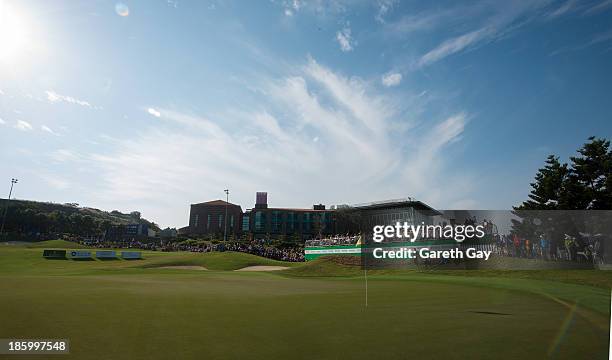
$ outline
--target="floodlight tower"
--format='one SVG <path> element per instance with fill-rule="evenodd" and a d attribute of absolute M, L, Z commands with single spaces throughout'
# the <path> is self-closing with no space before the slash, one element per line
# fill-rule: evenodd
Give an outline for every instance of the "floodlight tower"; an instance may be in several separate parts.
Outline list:
<path fill-rule="evenodd" d="M 9 205 L 9 204 L 11 197 L 14 184 L 18 183 L 18 179 L 14 178 L 11 179 L 11 184 L 9 194 L 6 205 L 4 211 L 1 227 L 0 225 L 0 238 L 1 240 L 4 230 L 5 222 Z"/>
<path fill-rule="evenodd" d="M 229 195 L 229 191 L 230 190 L 226 189 L 224 191 L 226 194 L 225 214 L 224 221 L 224 241 L 227 241 L 227 219 L 228 213 Z"/>

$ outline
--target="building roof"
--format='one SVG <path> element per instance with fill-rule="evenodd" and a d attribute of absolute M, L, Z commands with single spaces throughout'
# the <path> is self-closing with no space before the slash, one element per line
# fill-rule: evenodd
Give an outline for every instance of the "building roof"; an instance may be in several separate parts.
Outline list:
<path fill-rule="evenodd" d="M 297 212 L 333 212 L 339 210 L 370 210 L 394 208 L 407 207 L 412 207 L 418 210 L 428 211 L 435 215 L 441 215 L 441 213 L 423 202 L 409 198 L 407 199 L 399 199 L 379 201 L 369 203 L 357 204 L 348 206 L 345 208 L 333 209 L 331 208 L 323 210 L 317 210 L 310 208 L 267 208 L 263 210 L 294 211 Z M 248 209 L 247 211 L 256 210 L 254 209 Z"/>
<path fill-rule="evenodd" d="M 441 215 L 441 213 L 423 202 L 408 198 L 406 199 L 398 199 L 361 204 L 357 204 L 350 207 L 351 208 L 363 210 L 369 210 L 390 208 L 407 207 L 412 207 L 419 210 L 430 211 L 437 215 Z"/>
<path fill-rule="evenodd" d="M 321 210 L 317 210 L 310 208 L 268 208 L 271 210 L 293 211 L 300 212 L 325 212 L 334 211 L 330 209 Z"/>
<path fill-rule="evenodd" d="M 334 211 L 333 209 L 317 210 L 310 208 L 269 208 L 259 209 L 254 208 L 250 209 L 247 209 L 247 211 L 260 210 L 269 210 L 274 211 L 272 210 L 283 211 L 306 212 L 329 212 Z"/>
<path fill-rule="evenodd" d="M 192 204 L 193 205 L 202 205 L 221 206 L 226 206 L 224 205 L 232 206 L 236 206 L 240 207 L 239 205 L 233 204 L 220 199 L 218 200 L 214 200 L 200 203 Z"/>

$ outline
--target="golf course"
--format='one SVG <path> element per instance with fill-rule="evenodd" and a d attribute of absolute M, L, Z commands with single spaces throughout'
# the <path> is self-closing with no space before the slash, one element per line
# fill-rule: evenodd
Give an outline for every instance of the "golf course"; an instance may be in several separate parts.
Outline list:
<path fill-rule="evenodd" d="M 305 263 L 287 263 L 236 252 L 195 253 L 183 252 L 143 252 L 143 260 L 47 260 L 42 257 L 43 249 L 80 248 L 76 244 L 56 240 L 32 245 L 22 244 L 0 245 L 0 338 L 29 339 L 69 339 L 70 355 L 53 355 L 52 358 L 97 359 L 373 359 L 518 359 L 608 359 L 612 272 L 594 270 L 500 271 L 369 271 L 366 278 L 359 266 L 343 265 L 327 257 Z M 41 355 L 0 355 L 5 358 L 40 359 Z M 277 271 L 234 271 L 243 269 Z"/>

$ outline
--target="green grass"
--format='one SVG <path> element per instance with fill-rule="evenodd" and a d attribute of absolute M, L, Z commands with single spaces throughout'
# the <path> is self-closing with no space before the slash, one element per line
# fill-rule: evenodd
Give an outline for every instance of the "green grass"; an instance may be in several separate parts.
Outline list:
<path fill-rule="evenodd" d="M 93 261 L 45 260 L 41 258 L 42 249 L 19 247 L 0 247 L 0 338 L 69 338 L 73 351 L 66 359 L 278 359 L 302 358 L 307 359 L 433 358 L 498 359 L 607 359 L 610 289 L 598 281 L 596 286 L 577 284 L 580 274 L 592 279 L 601 277 L 587 272 L 573 274 L 572 283 L 546 273 L 538 278 L 518 274 L 475 271 L 440 273 L 425 273 L 413 271 L 369 272 L 367 306 L 363 273 L 358 267 L 338 264 L 326 258 L 305 264 L 288 264 L 239 253 L 202 254 L 145 252 L 145 259 L 137 261 Z M 230 271 L 246 265 L 293 265 L 281 273 L 245 273 Z M 163 270 L 156 267 L 169 265 L 202 265 L 212 271 Z"/>
<path fill-rule="evenodd" d="M 34 242 L 30 244 L 26 245 L 26 247 L 31 248 L 37 248 L 58 249 L 75 249 L 90 248 L 84 245 L 64 240 L 48 240 L 46 241 Z"/>
<path fill-rule="evenodd" d="M 210 270 L 235 270 L 250 266 L 263 265 L 292 267 L 300 264 L 268 259 L 245 253 L 227 252 L 203 253 L 143 251 L 143 260 L 121 260 L 123 259 L 101 261 L 96 259 L 90 261 L 60 260 L 49 260 L 42 258 L 42 248 L 53 248 L 49 247 L 34 248 L 15 246 L 0 248 L 0 274 L 6 275 L 10 274 L 18 276 L 25 275 L 87 275 L 102 272 L 139 273 L 140 270 L 145 269 L 149 272 L 164 266 L 179 266 L 183 265 L 202 266 Z M 175 271 L 190 271 L 188 270 L 171 270 Z M 160 271 L 167 272 L 166 268 Z"/>

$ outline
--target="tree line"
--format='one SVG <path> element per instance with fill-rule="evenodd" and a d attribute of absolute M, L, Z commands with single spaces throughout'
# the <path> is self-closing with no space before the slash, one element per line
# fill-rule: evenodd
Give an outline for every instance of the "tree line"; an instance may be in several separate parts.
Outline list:
<path fill-rule="evenodd" d="M 581 234 L 599 232 L 610 233 L 610 212 L 595 210 L 612 210 L 612 150 L 610 146 L 610 140 L 603 138 L 589 137 L 587 142 L 577 150 L 577 155 L 569 157 L 569 162 L 562 162 L 558 156 L 548 155 L 544 166 L 537 171 L 527 200 L 514 208 L 514 212 L 521 220 L 513 220 L 513 233 L 521 237 L 535 240 L 540 236 L 545 236 L 554 244 L 558 244 L 569 236 L 580 242 Z M 575 210 L 593 210 L 587 212 Z"/>
<path fill-rule="evenodd" d="M 77 236 L 95 236 L 103 234 L 113 225 L 136 223 L 147 224 L 157 231 L 157 225 L 141 217 L 139 212 L 133 212 L 129 214 L 125 214 L 118 211 L 107 212 L 96 209 L 80 208 L 75 204 L 56 204 L 31 201 L 13 200 L 9 201 L 2 199 L 0 203 L 2 213 L 6 212 L 6 216 L 3 240 L 33 240 L 42 239 L 60 234 L 65 234 Z"/>

